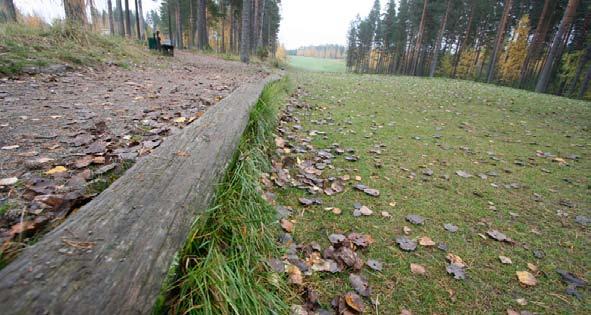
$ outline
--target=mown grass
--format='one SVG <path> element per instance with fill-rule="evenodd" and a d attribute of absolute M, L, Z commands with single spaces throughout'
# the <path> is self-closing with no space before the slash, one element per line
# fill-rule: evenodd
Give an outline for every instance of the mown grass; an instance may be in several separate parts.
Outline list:
<path fill-rule="evenodd" d="M 77 26 L 64 23 L 57 23 L 51 26 L 37 27 L 8 23 L 10 24 L 0 24 L 0 74 L 13 74 L 22 72 L 25 67 L 42 67 L 54 64 L 68 64 L 73 66 L 88 65 L 95 65 L 106 62 L 110 62 L 123 67 L 127 67 L 144 59 L 148 54 L 142 47 L 120 37 L 102 35 Z"/>
<path fill-rule="evenodd" d="M 277 117 L 277 109 L 283 101 L 289 83 L 284 79 L 265 88 L 260 99 L 251 112 L 249 123 L 240 143 L 237 153 L 217 191 L 213 207 L 204 213 L 198 215 L 186 244 L 179 256 L 178 263 L 165 290 L 165 296 L 174 297 L 167 301 L 163 299 L 157 302 L 155 313 L 196 314 L 285 314 L 288 307 L 281 297 L 288 293 L 284 281 L 268 271 L 264 263 L 265 259 L 279 255 L 275 240 L 277 225 L 270 224 L 276 220 L 276 210 L 263 199 L 259 181 L 262 171 L 269 171 L 270 165 L 267 159 L 268 149 L 273 147 L 272 137 Z"/>
<path fill-rule="evenodd" d="M 303 209 L 297 199 L 308 194 L 296 188 L 277 190 L 279 204 L 294 207 L 295 223 L 294 239 L 299 245 L 318 241 L 323 248 L 330 246 L 327 236 L 333 233 L 361 232 L 371 234 L 376 241 L 363 254 L 364 259 L 378 259 L 386 264 L 383 273 L 363 269 L 373 290 L 372 298 L 380 303 L 369 314 L 399 314 L 402 309 L 409 309 L 415 314 L 502 314 L 508 309 L 526 310 L 543 314 L 591 314 L 591 294 L 580 288 L 581 300 L 568 295 L 555 269 L 567 270 L 591 281 L 591 231 L 573 221 L 576 215 L 591 216 L 591 142 L 591 103 L 465 81 L 403 77 L 316 73 L 293 73 L 292 78 L 310 94 L 305 100 L 319 109 L 298 114 L 303 128 L 300 137 L 307 137 L 311 129 L 326 132 L 328 137 L 315 136 L 311 144 L 318 149 L 327 149 L 334 143 L 355 149 L 361 160 L 353 163 L 335 157 L 333 170 L 325 171 L 326 176 L 361 176 L 361 182 L 382 192 L 377 199 L 350 188 L 332 197 L 322 196 L 324 204 Z M 446 273 L 446 253 L 436 248 L 420 247 L 413 253 L 400 251 L 394 239 L 403 234 L 404 225 L 412 229 L 409 238 L 428 236 L 436 242 L 447 243 L 450 252 L 460 256 L 468 264 L 466 281 L 455 280 Z M 331 298 L 351 290 L 347 271 L 336 275 L 316 273 L 305 282 L 320 293 L 321 302 L 329 309 Z M 535 264 L 541 270 L 535 274 L 540 284 L 533 287 L 522 287 L 514 272 L 528 270 L 527 263 Z M 552 153 L 563 158 L 571 154 L 580 155 L 580 160 L 561 165 L 548 158 L 536 157 L 536 150 Z M 500 230 L 517 242 L 515 246 L 479 236 L 493 229 Z M 463 178 L 455 175 L 456 170 L 464 170 L 474 175 L 495 170 L 500 175 L 483 180 L 477 177 Z M 352 214 L 355 201 L 374 210 L 374 216 L 356 218 Z M 425 226 L 415 226 L 405 221 L 407 214 L 418 214 L 427 218 Z M 409 263 L 421 264 L 427 268 L 427 276 L 411 274 Z M 387 145 L 380 156 L 368 153 L 377 143 Z M 442 226 L 451 222 L 460 228 L 456 233 L 447 232 Z M 513 261 L 512 265 L 501 265 L 498 255 L 509 256 Z M 339 217 L 324 207 L 340 207 L 344 212 Z M 505 189 L 503 184 L 520 183 L 520 189 Z M 543 250 L 545 258 L 534 257 L 532 250 Z M 425 167 L 435 172 L 432 177 L 421 175 Z M 374 158 L 382 159 L 383 168 L 374 167 Z M 333 124 L 317 124 L 324 119 L 335 119 Z M 380 217 L 380 211 L 388 211 L 393 218 Z M 561 200 L 571 201 L 572 207 L 561 205 Z M 515 165 L 514 160 L 524 161 L 526 166 Z M 522 297 L 528 305 L 516 303 Z M 491 151 L 500 161 L 491 160 Z M 537 202 L 535 194 L 541 195 L 542 200 Z M 413 171 L 417 178 L 408 178 Z M 448 174 L 449 180 L 439 177 Z"/>
<path fill-rule="evenodd" d="M 289 65 L 294 68 L 301 70 L 311 71 L 318 72 L 345 72 L 346 68 L 345 61 L 342 59 L 314 58 L 316 57 L 290 56 L 289 57 Z"/>

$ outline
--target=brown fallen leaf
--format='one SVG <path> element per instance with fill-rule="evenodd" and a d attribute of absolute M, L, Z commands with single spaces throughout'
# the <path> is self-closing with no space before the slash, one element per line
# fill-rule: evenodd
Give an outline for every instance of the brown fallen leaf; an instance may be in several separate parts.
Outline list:
<path fill-rule="evenodd" d="M 506 311 L 507 315 L 520 315 L 520 313 L 516 311 L 511 309 L 507 309 Z"/>
<path fill-rule="evenodd" d="M 366 297 L 369 297 L 371 294 L 371 289 L 369 286 L 367 279 L 363 276 L 355 274 L 350 274 L 349 279 L 351 285 L 359 295 Z"/>
<path fill-rule="evenodd" d="M 446 258 L 450 263 L 458 266 L 462 268 L 466 267 L 466 265 L 462 259 L 458 256 L 454 254 L 450 253 L 448 253 L 446 257 Z"/>
<path fill-rule="evenodd" d="M 430 247 L 431 246 L 435 246 L 436 244 L 432 239 L 426 236 L 423 236 L 419 238 L 419 244 L 422 246 Z"/>
<path fill-rule="evenodd" d="M 533 286 L 537 285 L 537 280 L 530 272 L 526 271 L 517 271 L 516 274 L 518 278 L 520 283 L 526 286 Z"/>
<path fill-rule="evenodd" d="M 288 274 L 289 280 L 290 283 L 301 286 L 302 284 L 303 286 L 303 277 L 300 269 L 297 267 L 293 265 L 288 265 L 286 270 Z"/>
<path fill-rule="evenodd" d="M 382 211 L 381 213 L 382 217 L 387 218 L 391 218 L 391 217 L 390 213 L 386 211 Z"/>
<path fill-rule="evenodd" d="M 404 309 L 402 309 L 400 313 L 400 315 L 413 315 L 413 314 L 410 310 Z"/>
<path fill-rule="evenodd" d="M 534 273 L 537 273 L 539 270 L 539 268 L 535 265 L 531 263 L 527 263 L 527 265 L 528 269 Z"/>
<path fill-rule="evenodd" d="M 292 222 L 286 219 L 281 219 L 280 223 L 282 228 L 287 232 L 290 233 L 293 231 L 294 226 Z"/>
<path fill-rule="evenodd" d="M 410 234 L 412 230 L 408 226 L 404 226 L 403 228 L 403 232 L 405 235 L 409 235 Z"/>
<path fill-rule="evenodd" d="M 426 274 L 426 270 L 425 267 L 419 264 L 417 264 L 411 263 L 410 266 L 411 271 L 413 274 L 417 274 L 422 275 Z"/>
<path fill-rule="evenodd" d="M 365 311 L 365 305 L 361 297 L 353 292 L 347 292 L 344 297 L 346 304 L 351 308 L 356 311 L 362 313 Z"/>

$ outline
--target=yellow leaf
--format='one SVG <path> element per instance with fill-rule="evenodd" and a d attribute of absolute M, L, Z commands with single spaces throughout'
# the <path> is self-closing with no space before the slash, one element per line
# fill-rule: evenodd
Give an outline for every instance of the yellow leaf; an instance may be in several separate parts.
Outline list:
<path fill-rule="evenodd" d="M 537 280 L 532 274 L 527 271 L 517 271 L 516 274 L 518 278 L 520 283 L 527 286 L 533 286 L 537 285 Z"/>
<path fill-rule="evenodd" d="M 432 239 L 426 236 L 423 236 L 419 238 L 419 244 L 423 246 L 435 246 L 436 244 Z"/>
<path fill-rule="evenodd" d="M 179 118 L 175 118 L 174 121 L 176 123 L 185 123 L 187 119 L 184 117 L 177 117 Z"/>
<path fill-rule="evenodd" d="M 68 169 L 66 167 L 62 166 L 57 166 L 45 172 L 46 175 L 51 175 L 61 173 L 68 171 Z"/>

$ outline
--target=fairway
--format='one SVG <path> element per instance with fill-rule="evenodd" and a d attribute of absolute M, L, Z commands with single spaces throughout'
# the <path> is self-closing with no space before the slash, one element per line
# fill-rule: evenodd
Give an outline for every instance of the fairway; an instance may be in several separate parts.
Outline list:
<path fill-rule="evenodd" d="M 302 70 L 317 72 L 345 72 L 346 69 L 345 60 L 341 59 L 337 59 L 317 58 L 313 57 L 293 56 L 289 56 L 289 65 L 294 68 Z"/>
<path fill-rule="evenodd" d="M 292 210 L 289 222 L 282 221 L 283 230 L 292 232 L 294 246 L 288 247 L 288 273 L 290 282 L 298 284 L 289 264 L 309 266 L 301 286 L 318 294 L 321 308 L 330 309 L 332 300 L 349 292 L 368 293 L 364 300 L 366 314 L 398 314 L 405 309 L 415 314 L 501 314 L 511 310 L 550 314 L 587 314 L 591 312 L 589 290 L 578 289 L 579 299 L 566 293 L 567 286 L 557 271 L 566 271 L 581 279 L 591 279 L 591 234 L 588 226 L 591 215 L 589 146 L 591 114 L 590 103 L 466 81 L 421 78 L 299 72 L 291 76 L 299 88 L 291 99 L 278 132 L 279 155 L 272 155 L 275 172 L 270 177 L 280 184 L 291 183 L 275 190 L 278 205 Z M 332 273 L 322 269 L 326 262 L 336 262 L 340 270 Z M 352 244 L 337 239 L 359 232 Z M 338 251 L 344 246 L 356 251 L 354 256 Z M 357 257 L 366 264 L 360 268 L 353 257 Z M 365 277 L 370 290 L 355 275 Z M 378 270 L 375 260 L 384 266 Z M 517 274 L 529 276 L 520 280 Z"/>

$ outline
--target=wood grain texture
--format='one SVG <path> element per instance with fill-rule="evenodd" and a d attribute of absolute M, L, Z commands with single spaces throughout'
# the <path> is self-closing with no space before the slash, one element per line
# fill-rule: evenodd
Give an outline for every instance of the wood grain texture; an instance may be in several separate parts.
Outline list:
<path fill-rule="evenodd" d="M 119 179 L 93 200 L 68 218 L 65 222 L 33 246 L 27 249 L 13 262 L 0 271 L 0 309 L 2 314 L 142 314 L 150 313 L 173 258 L 185 241 L 196 212 L 207 209 L 213 197 L 216 185 L 231 159 L 247 125 L 250 111 L 265 85 L 278 77 L 271 76 L 260 82 L 243 86 L 209 110 L 199 119 L 178 134 L 170 137 L 150 155 L 141 159 Z M 185 150 L 189 155 L 176 153 Z"/>

